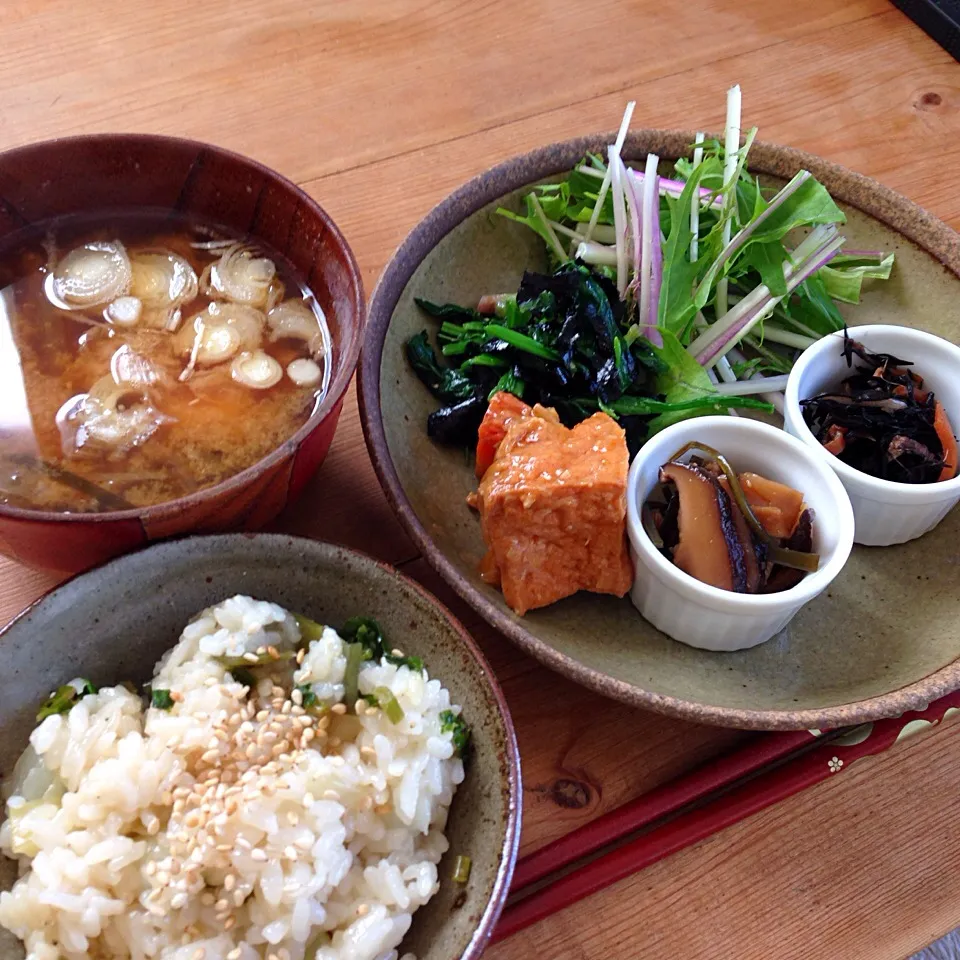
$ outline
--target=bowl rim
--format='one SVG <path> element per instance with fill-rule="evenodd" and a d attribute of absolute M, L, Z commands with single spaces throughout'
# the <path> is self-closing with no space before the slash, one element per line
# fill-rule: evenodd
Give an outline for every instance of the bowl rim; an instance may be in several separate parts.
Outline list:
<path fill-rule="evenodd" d="M 665 586 L 684 595 L 687 601 L 708 610 L 714 610 L 748 619 L 758 615 L 767 616 L 780 610 L 792 609 L 806 604 L 826 589 L 842 570 L 852 550 L 854 534 L 854 517 L 848 496 L 834 471 L 797 438 L 768 424 L 743 417 L 710 416 L 680 421 L 664 429 L 656 437 L 665 439 L 702 425 L 706 430 L 721 423 L 726 430 L 754 435 L 755 439 L 783 445 L 811 467 L 832 503 L 834 515 L 826 518 L 818 517 L 816 522 L 838 525 L 839 534 L 826 562 L 791 588 L 777 593 L 745 594 L 729 591 L 701 582 L 672 563 L 655 548 L 641 522 L 638 492 L 640 469 L 650 458 L 643 459 L 643 447 L 630 466 L 627 483 L 627 530 L 629 541 L 638 554 L 642 554 L 645 566 L 654 569 Z"/>
<path fill-rule="evenodd" d="M 825 451 L 808 426 L 802 413 L 799 383 L 804 374 L 827 354 L 831 343 L 842 340 L 843 331 L 834 331 L 817 340 L 802 352 L 791 370 L 784 393 L 784 403 L 797 439 L 820 455 L 845 485 L 849 484 L 857 496 L 876 502 L 893 504 L 907 509 L 917 506 L 923 506 L 952 499 L 960 495 L 960 471 L 949 480 L 923 484 L 913 484 L 882 479 L 860 471 Z M 943 358 L 943 369 L 935 375 L 937 379 L 946 379 L 953 375 L 960 380 L 960 347 L 941 337 L 926 331 L 889 324 L 866 324 L 850 327 L 851 334 L 863 335 L 867 339 L 874 335 L 889 331 L 924 344 L 932 351 L 938 351 Z M 960 410 L 951 412 L 951 427 L 960 417 Z"/>
<path fill-rule="evenodd" d="M 567 171 L 586 153 L 604 149 L 617 135 L 609 130 L 552 143 L 506 160 L 468 180 L 430 210 L 401 243 L 384 268 L 371 295 L 365 341 L 358 372 L 358 404 L 365 439 L 378 479 L 396 516 L 421 553 L 458 595 L 519 648 L 546 666 L 600 694 L 628 704 L 692 722 L 758 730 L 830 729 L 900 715 L 907 711 L 926 708 L 930 702 L 960 687 L 960 657 L 905 687 L 850 703 L 795 710 L 725 707 L 652 691 L 608 675 L 560 652 L 525 629 L 521 619 L 505 613 L 464 578 L 433 541 L 404 492 L 387 445 L 380 404 L 380 371 L 386 333 L 398 300 L 424 257 L 453 229 L 481 208 L 519 189 Z M 833 197 L 881 222 L 919 247 L 960 280 L 960 234 L 914 202 L 872 179 L 840 165 L 792 147 L 755 140 L 749 169 L 786 180 L 804 168 L 827 185 Z M 626 137 L 622 155 L 629 161 L 655 150 L 664 161 L 687 155 L 696 135 L 694 131 L 649 128 L 634 131 Z"/>
<path fill-rule="evenodd" d="M 312 538 L 280 533 L 223 533 L 193 535 L 148 545 L 71 576 L 47 590 L 0 628 L 0 645 L 6 642 L 10 630 L 58 592 L 89 574 L 150 551 L 159 552 L 176 548 L 184 543 L 201 541 L 216 545 L 225 541 L 287 544 L 303 550 L 318 552 L 338 551 L 350 555 L 367 565 L 377 568 L 417 594 L 446 621 L 478 666 L 488 685 L 503 725 L 506 762 L 502 772 L 508 788 L 506 807 L 506 827 L 493 889 L 460 960 L 477 960 L 489 942 L 507 900 L 519 851 L 522 816 L 522 769 L 517 737 L 510 709 L 496 675 L 476 641 L 450 609 L 419 582 L 391 565 L 355 548 Z"/>
<path fill-rule="evenodd" d="M 66 513 L 61 511 L 37 510 L 0 504 L 0 517 L 24 521 L 65 524 L 101 524 L 126 521 L 149 522 L 163 520 L 222 495 L 238 492 L 263 473 L 293 455 L 305 439 L 334 412 L 342 401 L 356 370 L 366 331 L 367 305 L 361 272 L 350 244 L 330 214 L 295 182 L 261 162 L 232 150 L 199 140 L 156 134 L 107 132 L 35 141 L 0 152 L 0 164 L 9 157 L 46 149 L 53 145 L 66 146 L 109 141 L 183 147 L 197 151 L 197 164 L 204 155 L 215 155 L 235 160 L 288 190 L 318 219 L 343 253 L 350 281 L 352 305 L 357 319 L 357 329 L 332 376 L 330 386 L 313 413 L 295 432 L 261 459 L 220 482 L 181 497 L 148 506 L 86 513 Z"/>

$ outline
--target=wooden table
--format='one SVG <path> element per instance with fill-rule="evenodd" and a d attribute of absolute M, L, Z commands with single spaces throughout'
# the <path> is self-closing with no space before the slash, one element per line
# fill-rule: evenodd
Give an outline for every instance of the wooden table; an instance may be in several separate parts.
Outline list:
<path fill-rule="evenodd" d="M 737 81 L 744 87 L 744 125 L 758 124 L 762 137 L 810 150 L 880 179 L 960 228 L 960 70 L 951 59 L 885 0 L 741 0 L 499 3 L 452 0 L 230 0 L 175 0 L 109 5 L 83 0 L 8 0 L 3 6 L 3 56 L 0 60 L 0 149 L 58 135 L 124 130 L 177 134 L 215 142 L 256 158 L 299 182 L 333 214 L 354 246 L 369 291 L 393 248 L 428 209 L 458 184 L 500 159 L 555 139 L 616 127 L 626 99 L 636 98 L 638 125 L 715 129 L 722 126 L 725 88 Z M 960 835 L 952 815 L 960 788 L 960 724 L 952 723 L 752 818 L 490 949 L 492 960 L 664 958 L 903 958 L 960 922 Z M 543 670 L 453 604 L 479 635 L 506 689 L 517 725 L 525 769 L 525 853 L 738 742 L 744 734 L 687 725 L 606 702 Z M 391 515 L 366 456 L 352 392 L 331 455 L 302 501 L 283 518 L 280 527 L 353 545 L 401 566 L 443 592 Z M 0 623 L 54 584 L 54 579 L 0 559 Z"/>

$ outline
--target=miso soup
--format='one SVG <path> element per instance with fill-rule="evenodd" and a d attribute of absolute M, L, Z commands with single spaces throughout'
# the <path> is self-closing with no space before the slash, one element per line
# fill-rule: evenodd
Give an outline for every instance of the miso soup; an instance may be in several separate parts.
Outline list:
<path fill-rule="evenodd" d="M 290 437 L 314 412 L 330 380 L 330 336 L 321 307 L 284 258 L 260 244 L 196 221 L 158 212 L 140 211 L 54 221 L 20 233 L 0 251 L 0 505 L 66 512 L 94 512 L 147 506 L 178 498 L 219 482 L 256 463 Z"/>

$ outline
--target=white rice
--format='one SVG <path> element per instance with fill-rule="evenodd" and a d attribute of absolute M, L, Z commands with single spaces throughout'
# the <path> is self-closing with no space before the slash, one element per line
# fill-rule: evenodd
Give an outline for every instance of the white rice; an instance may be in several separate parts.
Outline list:
<path fill-rule="evenodd" d="M 464 770 L 440 718 L 441 711 L 460 713 L 439 681 L 406 666 L 367 662 L 360 668 L 360 693 L 387 686 L 405 712 L 396 725 L 381 710 L 360 704 L 357 714 L 303 709 L 298 703 L 306 686 L 328 707 L 344 698 L 345 642 L 330 628 L 310 644 L 301 664 L 285 658 L 257 671 L 257 689 L 248 691 L 217 659 L 272 648 L 281 656 L 296 649 L 301 633 L 293 616 L 276 605 L 239 595 L 201 613 L 157 666 L 152 687 L 172 691 L 173 709 L 143 708 L 139 696 L 118 685 L 84 697 L 67 713 L 48 717 L 37 726 L 14 775 L 0 838 L 0 850 L 20 861 L 21 876 L 12 891 L 0 894 L 0 922 L 24 941 L 29 960 L 92 958 L 156 958 L 178 960 L 393 960 L 414 914 L 439 888 L 437 865 L 448 846 L 443 833 L 449 805 Z"/>

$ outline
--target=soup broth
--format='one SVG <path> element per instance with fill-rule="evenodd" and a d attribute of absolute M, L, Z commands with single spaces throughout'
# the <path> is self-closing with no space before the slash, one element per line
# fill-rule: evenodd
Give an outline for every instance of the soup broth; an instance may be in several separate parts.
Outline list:
<path fill-rule="evenodd" d="M 0 251 L 0 504 L 61 512 L 92 512 L 142 507 L 175 499 L 217 483 L 254 464 L 288 439 L 316 408 L 329 382 L 330 337 L 321 308 L 288 263 L 274 251 L 206 224 L 158 212 L 138 211 L 58 221 L 29 229 Z"/>

